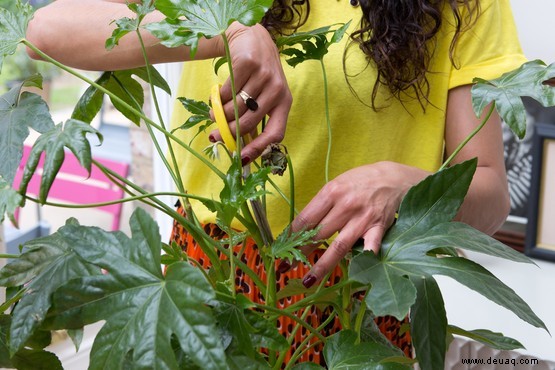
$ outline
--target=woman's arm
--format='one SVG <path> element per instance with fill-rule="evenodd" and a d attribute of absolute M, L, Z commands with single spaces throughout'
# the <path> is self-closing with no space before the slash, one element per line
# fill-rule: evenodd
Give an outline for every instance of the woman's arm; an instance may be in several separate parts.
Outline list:
<path fill-rule="evenodd" d="M 57 0 L 47 6 L 37 10 L 34 17 L 29 24 L 27 39 L 45 53 L 63 63 L 72 67 L 87 70 L 112 70 L 133 68 L 144 65 L 144 59 L 137 35 L 133 33 L 128 34 L 120 40 L 119 45 L 111 50 L 106 50 L 105 42 L 111 35 L 115 27 L 114 21 L 121 18 L 135 16 L 128 8 L 124 0 L 111 1 L 101 0 Z M 171 62 L 187 60 L 189 56 L 188 48 L 166 48 L 153 36 L 148 31 L 143 31 L 142 35 L 150 62 L 155 63 Z M 199 48 L 198 59 L 204 59 L 223 55 L 223 48 L 219 39 L 203 40 Z M 144 24 L 162 20 L 164 16 L 158 12 L 152 12 L 144 19 Z"/>
<path fill-rule="evenodd" d="M 510 202 L 505 167 L 501 120 L 495 111 L 487 123 L 477 135 L 469 141 L 452 163 L 458 163 L 478 156 L 478 166 L 468 193 L 458 215 L 457 220 L 464 222 L 488 234 L 492 234 L 499 229 L 504 222 L 510 210 Z M 449 94 L 445 139 L 447 155 L 452 153 L 459 144 L 478 126 L 481 121 L 473 112 L 471 100 L 470 85 L 453 88 Z M 489 105 L 485 110 L 489 109 Z"/>
<path fill-rule="evenodd" d="M 429 175 L 426 171 L 392 162 L 380 162 L 373 164 L 355 168 L 339 176 L 327 184 L 300 213 L 292 223 L 292 232 L 321 227 L 316 239 L 328 239 L 338 231 L 337 236 L 303 280 L 303 284 L 308 287 L 321 279 L 339 263 L 351 249 L 355 242 L 362 237 L 364 241 L 364 249 L 375 252 L 379 250 L 384 234 L 393 223 L 395 213 L 399 208 L 402 199 L 408 190 Z M 493 114 L 486 126 L 465 147 L 454 160 L 453 164 L 478 156 L 478 167 L 465 200 L 457 216 L 457 220 L 464 222 L 484 232 L 491 234 L 497 230 L 504 221 L 509 211 L 509 201 L 503 154 L 503 145 L 500 120 L 497 114 Z M 478 126 L 481 120 L 475 117 L 471 104 L 470 85 L 455 88 L 449 92 L 445 135 L 446 151 L 447 157 Z M 307 255 L 313 252 L 317 246 L 303 246 L 302 251 Z M 287 264 L 281 264 L 281 272 L 287 268 Z"/>
<path fill-rule="evenodd" d="M 58 0 L 38 10 L 28 26 L 27 39 L 48 55 L 61 62 L 74 68 L 89 70 L 114 70 L 134 68 L 145 65 L 144 59 L 138 37 L 134 32 L 122 37 L 118 45 L 111 50 L 105 50 L 105 42 L 111 35 L 115 27 L 112 21 L 125 17 L 135 17 L 127 7 L 126 0 Z M 241 135 L 252 132 L 267 114 L 269 118 L 264 131 L 242 150 L 243 162 L 249 162 L 258 157 L 269 144 L 280 142 L 283 138 L 288 115 L 292 102 L 292 97 L 282 67 L 278 51 L 268 31 L 259 24 L 249 27 L 234 22 L 226 32 L 230 47 L 237 92 L 245 90 L 258 101 L 259 110 L 249 111 L 242 100 L 238 98 Z M 142 34 L 150 64 L 189 60 L 189 48 L 184 46 L 177 48 L 167 48 L 148 32 L 143 30 Z M 200 39 L 195 59 L 208 59 L 225 55 L 222 37 L 215 37 L 211 39 Z M 228 79 L 221 89 L 222 100 L 233 135 L 235 135 L 235 119 L 232 101 L 231 87 Z M 144 23 L 157 22 L 165 17 L 159 12 L 152 12 L 145 18 Z M 222 138 L 216 130 L 211 135 L 216 141 Z M 32 57 L 39 58 L 30 51 Z"/>

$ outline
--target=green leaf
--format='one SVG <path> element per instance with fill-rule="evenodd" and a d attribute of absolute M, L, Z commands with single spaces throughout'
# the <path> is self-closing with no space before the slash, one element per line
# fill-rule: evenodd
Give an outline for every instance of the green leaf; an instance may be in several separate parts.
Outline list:
<path fill-rule="evenodd" d="M 90 144 L 86 137 L 86 133 L 91 133 L 96 134 L 99 140 L 102 141 L 102 135 L 95 129 L 86 123 L 72 119 L 70 119 L 64 124 L 60 123 L 47 132 L 42 134 L 36 141 L 33 146 L 24 170 L 22 181 L 20 185 L 20 192 L 24 194 L 41 158 L 41 153 L 45 153 L 44 163 L 39 194 L 39 201 L 45 202 L 51 187 L 65 158 L 65 152 L 64 148 L 68 148 L 76 157 L 81 165 L 90 173 L 92 160 Z"/>
<path fill-rule="evenodd" d="M 7 368 L 15 368 L 25 370 L 63 370 L 62 365 L 58 358 L 53 353 L 45 351 L 41 349 L 23 348 L 12 356 L 10 356 L 9 345 L 9 333 L 11 321 L 11 317 L 8 315 L 0 315 L 0 367 L 4 369 Z"/>
<path fill-rule="evenodd" d="M 254 330 L 251 334 L 252 342 L 261 347 L 277 351 L 283 351 L 289 348 L 289 344 L 285 338 L 278 330 L 272 321 L 266 319 L 254 311 L 248 310 L 245 313 L 245 318 Z"/>
<path fill-rule="evenodd" d="M 149 0 L 144 0 L 141 4 L 133 3 L 128 3 L 127 7 L 138 16 L 135 18 L 130 18 L 126 17 L 116 20 L 116 28 L 113 32 L 110 38 L 106 40 L 105 48 L 109 50 L 116 46 L 121 38 L 130 32 L 134 32 L 138 31 L 142 21 L 147 14 L 154 11 L 153 1 Z"/>
<path fill-rule="evenodd" d="M 52 303 L 51 298 L 52 293 L 59 287 L 74 278 L 96 274 L 100 274 L 100 269 L 85 262 L 75 254 L 72 248 L 73 237 L 69 235 L 74 226 L 75 221 L 70 221 L 54 234 L 28 242 L 24 244 L 24 253 L 17 259 L 6 265 L 0 272 L 0 286 L 13 287 L 25 284 L 25 294 L 15 307 L 10 335 L 12 339 L 10 343 L 10 349 L 13 354 L 21 349 L 24 344 L 41 325 Z"/>
<path fill-rule="evenodd" d="M 328 53 L 330 46 L 341 41 L 346 31 L 350 25 L 350 20 L 347 24 L 342 24 L 337 30 L 332 30 L 332 26 L 328 26 L 306 32 L 301 32 L 286 36 L 281 36 L 277 38 L 276 43 L 282 54 L 287 55 L 286 62 L 293 67 L 307 60 L 323 60 L 324 56 Z M 331 37 L 328 41 L 328 36 L 331 32 Z"/>
<path fill-rule="evenodd" d="M 292 262 L 293 260 L 302 261 L 305 265 L 310 265 L 310 263 L 304 254 L 297 247 L 315 243 L 314 238 L 321 228 L 306 230 L 302 230 L 297 232 L 291 233 L 289 225 L 281 232 L 272 244 L 269 253 L 270 256 L 279 259 L 286 259 Z"/>
<path fill-rule="evenodd" d="M 9 219 L 16 225 L 16 221 L 14 215 L 17 208 L 20 204 L 23 198 L 19 193 L 15 190 L 0 176 L 0 222 L 1 224 L 4 220 L 6 213 Z"/>
<path fill-rule="evenodd" d="M 195 55 L 199 39 L 203 37 L 210 38 L 223 34 L 232 22 L 237 21 L 247 26 L 251 26 L 259 22 L 273 4 L 273 0 L 250 0 L 234 1 L 212 0 L 200 0 L 196 1 L 190 0 L 157 0 L 155 4 L 156 8 L 169 18 L 169 22 L 164 20 L 161 25 L 150 24 L 145 27 L 150 31 L 166 45 L 189 45 L 191 49 L 191 56 Z M 174 30 L 168 32 L 159 32 L 160 29 L 167 29 L 168 25 Z M 180 18 L 179 22 L 172 21 Z"/>
<path fill-rule="evenodd" d="M 477 166 L 477 159 L 472 159 L 451 167 L 428 177 L 410 189 L 401 202 L 398 218 L 394 227 L 389 230 L 383 244 L 382 249 L 385 253 L 390 253 L 389 246 L 395 245 L 397 237 L 410 237 L 412 233 L 421 234 L 422 230 L 427 230 L 440 223 L 451 221 L 457 213 L 463 201 L 471 182 Z"/>
<path fill-rule="evenodd" d="M 101 109 L 104 97 L 104 93 L 93 86 L 89 86 L 85 91 L 75 106 L 71 118 L 85 122 L 90 124 Z M 112 76 L 111 72 L 105 72 L 94 82 L 104 87 Z"/>
<path fill-rule="evenodd" d="M 523 96 L 528 96 L 533 98 L 546 107 L 555 105 L 555 89 L 551 86 L 543 83 L 549 79 L 555 77 L 555 63 L 548 66 L 540 60 L 535 60 L 526 63 L 514 70 L 506 73 L 496 79 L 488 81 L 480 78 L 475 78 L 473 82 L 476 84 L 471 89 L 473 109 L 477 116 L 481 115 L 486 106 L 492 102 L 495 102 L 496 107 L 502 119 L 520 139 L 523 139 L 526 131 L 526 114 L 524 105 L 521 98 Z"/>
<path fill-rule="evenodd" d="M 352 280 L 372 286 L 365 299 L 368 306 L 378 316 L 390 314 L 400 319 L 406 315 L 416 296 L 416 288 L 406 277 L 414 278 L 429 277 L 436 274 L 449 276 L 493 301 L 515 313 L 518 317 L 534 326 L 545 328 L 544 324 L 515 292 L 482 267 L 466 259 L 450 256 L 438 258 L 428 252 L 444 248 L 459 248 L 473 250 L 521 262 L 529 262 L 529 260 L 510 251 L 505 247 L 476 230 L 450 221 L 456 213 L 466 193 L 475 165 L 475 161 L 469 161 L 444 170 L 431 176 L 409 190 L 401 205 L 398 222 L 389 230 L 383 241 L 381 254 L 377 256 L 368 252 L 355 256 L 351 262 L 349 275 Z"/>
<path fill-rule="evenodd" d="M 340 369 L 354 369 L 363 370 L 402 369 L 407 370 L 412 367 L 404 364 L 392 362 L 393 358 L 400 356 L 399 350 L 374 342 L 365 342 L 357 343 L 357 333 L 349 330 L 343 330 L 327 338 L 323 352 L 326 363 L 329 370 Z"/>
<path fill-rule="evenodd" d="M 447 350 L 446 336 L 447 334 L 447 320 L 444 302 L 440 289 L 433 277 L 415 277 L 412 279 L 417 291 L 417 299 L 410 312 L 411 320 L 411 338 L 417 354 L 419 364 L 421 368 L 433 370 L 444 370 L 445 354 Z"/>
<path fill-rule="evenodd" d="M 134 75 L 148 83 L 149 81 L 147 66 L 123 71 L 105 72 L 94 82 L 107 89 L 133 107 L 138 108 L 137 103 L 142 108 L 144 101 L 144 91 L 140 83 L 131 77 Z M 76 105 L 72 114 L 72 118 L 86 122 L 90 124 L 100 110 L 102 106 L 105 94 L 93 86 L 89 86 L 81 97 Z M 157 69 L 151 66 L 150 69 L 150 75 L 153 85 L 161 89 L 165 92 L 171 95 L 171 90 L 168 84 L 160 74 Z M 119 103 L 112 100 L 115 108 L 136 124 L 139 124 L 140 118 L 135 114 L 123 106 Z M 122 88 L 124 83 L 127 91 Z"/>
<path fill-rule="evenodd" d="M 97 276 L 91 276 L 72 280 L 54 294 L 56 305 L 52 313 L 51 327 L 78 327 L 102 320 L 106 322 L 97 336 L 91 352 L 91 369 L 120 369 L 124 363 L 132 368 L 151 369 L 178 369 L 178 364 L 172 344 L 172 337 L 178 340 L 182 350 L 195 364 L 204 369 L 226 369 L 225 354 L 208 303 L 214 301 L 215 293 L 200 271 L 185 262 L 178 262 L 168 266 L 164 277 L 160 266 L 161 238 L 156 224 L 144 210 L 138 208 L 133 214 L 130 221 L 132 238 L 120 233 L 109 233 L 96 228 L 74 226 L 72 231 L 73 248 L 82 258 L 103 268 L 108 273 Z"/>
<path fill-rule="evenodd" d="M 502 335 L 504 334 L 494 332 L 487 330 L 481 329 L 469 331 L 465 330 L 453 325 L 448 325 L 448 333 L 455 335 L 463 336 L 468 338 L 482 343 L 492 348 L 500 350 L 512 350 L 524 348 L 524 346 L 518 341 L 512 338 L 506 337 Z"/>
<path fill-rule="evenodd" d="M 22 82 L 0 97 L 0 159 L 0 176 L 4 178 L 10 185 L 12 184 L 23 154 L 23 148 L 25 139 L 30 135 L 29 127 L 40 133 L 43 133 L 51 129 L 54 125 L 47 105 L 39 95 L 27 92 L 21 93 L 21 87 L 31 85 L 36 86 L 41 84 L 40 76 L 35 76 Z"/>
<path fill-rule="evenodd" d="M 213 122 L 210 116 L 210 106 L 204 102 L 186 98 L 184 97 L 177 98 L 186 110 L 192 114 L 183 125 L 175 129 L 171 132 L 174 132 L 180 129 L 185 130 L 190 129 L 202 123 L 203 122 L 207 122 L 207 124 L 199 127 L 197 134 L 205 130 L 209 126 L 213 123 Z"/>
<path fill-rule="evenodd" d="M 410 308 L 416 300 L 417 291 L 412 283 L 402 271 L 398 271 L 395 267 L 390 265 L 387 260 L 383 262 L 371 252 L 365 252 L 353 258 L 349 271 L 349 275 L 352 280 L 365 284 L 371 284 L 371 288 L 364 298 L 368 306 L 376 316 L 385 316 L 389 315 L 394 316 L 400 321 L 407 316 Z"/>
<path fill-rule="evenodd" d="M 242 206 L 249 200 L 257 198 L 267 193 L 262 186 L 267 181 L 270 169 L 261 169 L 252 173 L 243 181 L 242 178 L 242 168 L 239 162 L 234 160 L 230 166 L 223 180 L 225 185 L 220 193 L 220 202 L 212 201 L 202 201 L 206 206 L 217 213 L 218 222 L 225 227 L 229 227 L 233 219 L 238 213 Z"/>
<path fill-rule="evenodd" d="M 11 12 L 4 8 L 0 8 L 0 33 L 2 36 L 0 40 L 0 72 L 6 56 L 14 54 L 20 42 L 22 42 L 25 38 L 28 24 L 32 17 L 34 12 L 33 7 L 28 4 L 17 0 L 15 12 Z"/>
<path fill-rule="evenodd" d="M 254 351 L 254 346 L 250 336 L 256 330 L 247 321 L 244 314 L 243 309 L 239 307 L 233 302 L 228 303 L 228 302 L 219 301 L 219 304 L 214 308 L 216 318 L 218 322 L 218 327 L 228 331 L 240 346 L 242 352 L 249 357 L 253 358 L 255 354 Z"/>

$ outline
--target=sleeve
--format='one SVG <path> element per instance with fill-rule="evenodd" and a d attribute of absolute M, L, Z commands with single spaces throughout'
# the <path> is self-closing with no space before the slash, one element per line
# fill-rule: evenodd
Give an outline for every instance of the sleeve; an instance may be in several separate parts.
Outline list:
<path fill-rule="evenodd" d="M 449 89 L 459 86 L 472 83 L 473 77 L 479 77 L 485 79 L 494 79 L 504 73 L 515 69 L 527 61 L 522 51 L 509 0 L 481 0 L 481 11 L 475 22 L 470 27 L 463 31 L 456 46 L 455 55 L 456 66 L 452 69 L 449 82 Z"/>

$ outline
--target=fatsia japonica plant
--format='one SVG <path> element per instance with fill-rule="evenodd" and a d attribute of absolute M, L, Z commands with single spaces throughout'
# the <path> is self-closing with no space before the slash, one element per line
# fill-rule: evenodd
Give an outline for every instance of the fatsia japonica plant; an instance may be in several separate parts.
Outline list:
<path fill-rule="evenodd" d="M 158 109 L 153 119 L 143 112 L 144 94 L 137 77 L 149 83 L 156 102 L 156 86 L 170 94 L 168 84 L 145 59 L 145 67 L 125 71 L 105 72 L 95 82 L 48 56 L 25 38 L 26 26 L 33 15 L 30 7 L 18 1 L 16 13 L 0 9 L 0 65 L 21 43 L 54 65 L 90 85 L 64 123 L 54 123 L 47 106 L 39 96 L 22 90 L 26 86 L 41 87 L 41 75 L 31 76 L 2 96 L 0 115 L 0 216 L 12 220 L 17 207 L 30 203 L 51 204 L 47 196 L 68 150 L 73 153 L 84 168 L 98 167 L 129 195 L 124 201 L 138 200 L 173 217 L 196 239 L 213 266 L 207 271 L 175 245 L 168 245 L 161 237 L 157 224 L 143 209 L 137 209 L 129 220 L 131 235 L 81 225 L 73 218 L 53 234 L 24 243 L 19 255 L 2 255 L 12 260 L 0 271 L 0 284 L 7 288 L 0 318 L 0 367 L 21 369 L 62 368 L 55 355 L 43 349 L 51 342 L 51 331 L 65 328 L 78 348 L 84 325 L 104 321 L 91 352 L 90 369 L 321 369 L 317 364 L 295 362 L 309 346 L 300 346 L 287 364 L 284 357 L 294 337 L 279 334 L 275 320 L 285 315 L 309 333 L 308 340 L 322 343 L 327 369 L 409 369 L 416 360 L 422 369 L 443 369 L 448 338 L 459 334 L 504 350 L 522 347 L 518 341 L 487 330 L 467 330 L 449 325 L 435 274 L 449 276 L 509 310 L 535 327 L 548 329 L 516 293 L 480 265 L 458 255 L 456 249 L 471 250 L 525 264 L 532 261 L 481 232 L 453 220 L 467 192 L 477 164 L 477 159 L 450 166 L 451 157 L 437 172 L 409 190 L 400 207 L 397 222 L 388 230 L 378 255 L 356 249 L 348 257 L 348 272 L 339 283 L 306 289 L 294 279 L 278 293 L 274 270 L 276 259 L 306 260 L 296 248 L 311 241 L 316 231 L 284 232 L 274 238 L 265 223 L 264 196 L 284 196 L 291 204 L 291 219 L 295 213 L 294 193 L 284 195 L 272 180 L 277 165 L 289 164 L 286 174 L 294 181 L 291 159 L 283 152 L 245 172 L 238 156 L 243 138 L 223 134 L 228 124 L 216 119 L 226 143 L 218 145 L 231 159 L 227 172 L 220 171 L 209 158 L 180 139 L 180 130 L 196 130 L 200 136 L 211 123 L 208 104 L 179 96 L 179 100 L 193 114 L 183 126 L 172 131 L 167 128 Z M 258 22 L 273 3 L 269 0 L 157 0 L 127 5 L 136 17 L 117 20 L 106 48 L 114 48 L 129 33 L 136 33 L 142 43 L 139 30 L 148 29 L 168 47 L 188 45 L 193 56 L 200 38 L 222 37 L 227 56 L 216 63 L 218 69 L 231 60 L 225 31 L 234 20 L 250 26 Z M 90 124 L 106 95 L 129 121 L 146 126 L 175 184 L 175 192 L 151 193 L 93 160 L 88 136 L 102 137 Z M 520 96 L 532 96 L 545 105 L 555 105 L 553 89 L 542 83 L 555 75 L 555 68 L 536 60 L 493 81 L 475 80 L 472 102 L 478 117 L 489 104 L 520 137 L 524 136 L 525 116 Z M 320 61 L 325 80 L 325 54 L 344 35 L 347 25 L 334 25 L 316 30 L 276 39 L 285 60 L 292 65 Z M 191 152 L 222 180 L 220 199 L 206 199 L 187 192 L 176 166 L 175 144 Z M 415 347 L 416 359 L 408 359 L 379 333 L 372 318 L 385 315 L 410 318 L 410 334 Z M 345 329 L 326 338 L 320 332 L 326 322 L 314 328 L 304 315 L 313 305 L 330 304 Z M 218 225 L 229 235 L 223 240 L 214 240 L 199 226 L 188 200 L 197 199 L 217 214 Z M 267 273 L 263 280 L 241 260 L 241 245 L 247 236 L 258 242 Z M 236 291 L 233 283 L 238 270 L 250 276 L 264 294 L 264 303 L 254 302 Z M 29 157 L 20 186 L 13 189 L 14 178 L 30 128 L 39 134 Z M 35 198 L 25 191 L 41 157 L 45 160 L 40 193 Z M 185 218 L 159 199 L 168 193 L 181 200 L 187 213 Z M 278 299 L 304 293 L 304 298 L 283 310 L 276 307 Z M 144 16 L 157 9 L 167 17 L 159 23 L 143 24 Z M 164 154 L 154 132 L 161 132 L 170 147 L 169 155 Z M 233 230 L 230 223 L 238 219 L 246 231 Z M 365 292 L 364 300 L 352 299 L 352 292 Z M 218 96 L 212 95 L 216 118 Z M 232 87 L 234 73 L 228 64 Z"/>

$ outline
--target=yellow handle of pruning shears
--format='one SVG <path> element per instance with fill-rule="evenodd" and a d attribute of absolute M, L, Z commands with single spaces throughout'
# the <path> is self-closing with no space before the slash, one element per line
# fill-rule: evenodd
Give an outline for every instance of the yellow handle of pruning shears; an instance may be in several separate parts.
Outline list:
<path fill-rule="evenodd" d="M 235 139 L 230 130 L 229 125 L 226 118 L 221 100 L 220 92 L 221 84 L 217 84 L 212 87 L 211 92 L 211 99 L 212 107 L 216 123 L 221 135 L 225 145 L 233 153 L 237 148 Z M 251 142 L 252 138 L 250 134 L 247 134 L 242 136 L 244 143 L 247 144 Z"/>

